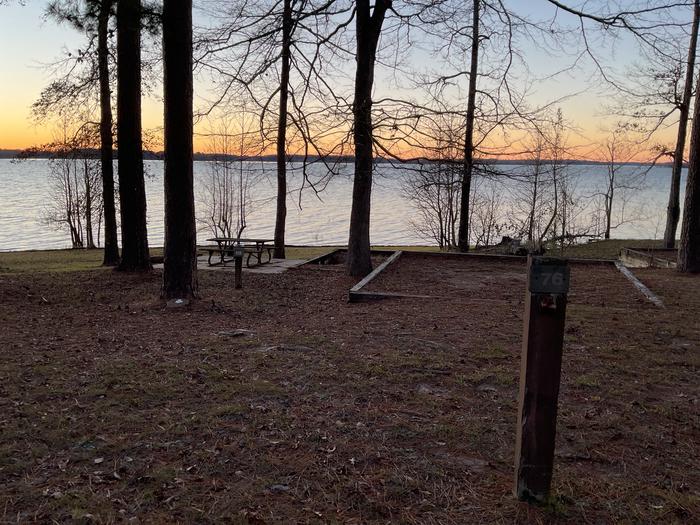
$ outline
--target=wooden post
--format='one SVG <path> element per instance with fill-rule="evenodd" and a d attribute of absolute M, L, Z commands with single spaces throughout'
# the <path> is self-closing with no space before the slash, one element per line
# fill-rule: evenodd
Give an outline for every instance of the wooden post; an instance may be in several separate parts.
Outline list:
<path fill-rule="evenodd" d="M 519 500 L 542 502 L 548 497 L 551 483 L 556 431 L 556 423 L 569 276 L 569 268 L 566 260 L 546 257 L 530 257 L 528 261 L 528 272 L 523 343 L 521 361 L 520 387 L 515 462 L 516 477 L 515 492 Z"/>

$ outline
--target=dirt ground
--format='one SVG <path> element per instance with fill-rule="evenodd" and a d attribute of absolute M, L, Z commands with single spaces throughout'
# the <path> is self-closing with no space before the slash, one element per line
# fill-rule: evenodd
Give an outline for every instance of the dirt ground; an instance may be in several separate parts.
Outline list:
<path fill-rule="evenodd" d="M 680 276 L 671 270 L 634 270 L 667 303 L 663 310 L 650 305 L 612 266 L 573 266 L 569 303 L 552 500 L 542 508 L 519 503 L 512 496 L 515 429 L 524 286 L 524 264 L 414 257 L 402 258 L 372 285 L 373 289 L 435 296 L 429 299 L 407 299 L 348 305 L 347 291 L 355 282 L 334 266 L 304 267 L 279 275 L 245 275 L 244 290 L 234 291 L 229 273 L 199 272 L 201 299 L 189 308 L 166 310 L 158 299 L 160 274 L 126 275 L 106 270 L 53 273 L 0 273 L 0 522 L 269 523 L 697 523 L 700 519 L 700 390 L 698 383 L 700 335 L 700 276 Z"/>

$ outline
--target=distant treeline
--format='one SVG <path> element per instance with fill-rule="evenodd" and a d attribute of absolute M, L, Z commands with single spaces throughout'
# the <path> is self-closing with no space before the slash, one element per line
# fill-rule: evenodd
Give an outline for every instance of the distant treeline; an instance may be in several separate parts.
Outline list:
<path fill-rule="evenodd" d="M 194 153 L 194 161 L 228 160 L 235 161 L 244 160 L 248 161 L 257 160 L 267 162 L 276 162 L 275 154 L 256 156 L 248 156 L 228 155 L 213 153 Z M 22 150 L 0 149 L 0 159 L 24 159 L 28 158 L 41 159 L 48 159 L 56 156 L 55 152 L 43 150 Z M 529 159 L 488 159 L 480 161 L 485 164 L 516 165 L 529 165 L 536 162 Z M 99 149 L 87 149 L 81 152 L 72 152 L 71 157 L 76 158 L 99 158 Z M 573 165 L 607 165 L 607 161 L 583 160 L 568 160 L 561 163 Z M 164 152 L 144 151 L 144 160 L 163 160 Z M 333 156 L 324 158 L 328 162 L 354 162 L 354 156 Z M 305 158 L 300 155 L 289 155 L 289 162 L 303 162 Z M 397 160 L 375 157 L 375 163 L 397 163 Z M 310 163 L 321 160 L 319 156 L 309 155 L 305 160 Z M 650 165 L 650 163 L 638 162 L 628 162 L 624 164 L 635 166 L 641 166 Z M 672 167 L 672 162 L 657 162 L 656 166 Z M 113 157 L 117 158 L 116 150 Z"/>

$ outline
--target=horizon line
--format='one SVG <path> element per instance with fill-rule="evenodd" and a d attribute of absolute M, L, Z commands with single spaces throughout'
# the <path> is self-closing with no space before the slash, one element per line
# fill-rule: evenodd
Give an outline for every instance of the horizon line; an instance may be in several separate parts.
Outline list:
<path fill-rule="evenodd" d="M 206 161 L 216 158 L 223 158 L 229 160 L 239 160 L 271 162 L 276 160 L 276 154 L 252 155 L 241 155 L 205 152 L 193 152 L 193 161 Z M 51 152 L 47 150 L 39 150 L 8 148 L 0 148 L 0 159 L 4 160 L 41 159 L 51 159 Z M 292 154 L 287 157 L 290 162 L 299 162 L 306 158 L 311 162 L 318 162 L 324 159 L 334 162 L 351 162 L 355 159 L 354 155 L 327 155 L 329 156 Z M 551 158 L 538 160 L 526 159 L 481 158 L 478 162 L 485 164 L 531 165 L 537 162 L 544 163 L 550 162 Z M 374 157 L 374 161 L 384 163 L 398 163 L 407 164 L 423 162 L 427 163 L 438 162 L 440 159 L 416 158 L 401 159 L 378 155 Z M 579 165 L 608 165 L 610 161 L 591 159 L 558 159 L 562 164 Z M 659 162 L 649 161 L 631 161 L 622 163 L 618 162 L 613 164 L 619 165 L 642 166 L 658 166 L 665 167 L 674 165 L 672 161 Z M 143 160 L 164 160 L 164 151 L 156 151 L 143 149 Z M 94 148 L 87 148 L 82 151 L 98 154 L 100 149 Z M 116 148 L 113 152 L 113 158 L 119 160 Z M 687 162 L 683 162 L 683 167 L 687 167 Z"/>

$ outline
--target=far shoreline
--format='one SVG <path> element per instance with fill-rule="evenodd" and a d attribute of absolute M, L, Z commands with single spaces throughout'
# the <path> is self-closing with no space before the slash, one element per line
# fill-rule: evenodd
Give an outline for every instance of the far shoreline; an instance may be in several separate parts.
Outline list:
<path fill-rule="evenodd" d="M 193 157 L 195 162 L 206 162 L 214 160 L 276 162 L 275 154 L 267 155 L 247 156 L 227 155 L 212 153 L 196 152 Z M 0 160 L 28 160 L 32 159 L 47 160 L 53 156 L 47 151 L 33 151 L 14 149 L 0 149 Z M 317 163 L 323 161 L 330 163 L 354 163 L 354 156 L 330 156 L 323 158 L 317 155 L 311 155 L 306 158 L 307 163 Z M 491 165 L 531 165 L 537 162 L 530 159 L 482 159 L 480 163 Z M 375 157 L 375 163 L 382 164 L 409 164 L 429 163 L 434 161 L 422 159 L 411 159 L 399 160 L 382 157 Z M 609 162 L 597 160 L 573 159 L 559 160 L 563 164 L 575 166 L 581 165 L 598 166 L 605 166 Z M 626 162 L 621 164 L 632 166 L 641 166 L 672 167 L 673 162 Z M 163 161 L 164 156 L 163 152 L 144 151 L 144 160 L 151 161 Z M 306 159 L 303 155 L 290 155 L 287 162 L 296 163 L 302 162 Z M 91 158 L 99 156 L 99 152 L 95 150 L 86 150 L 86 157 Z M 117 154 L 115 150 L 113 159 L 117 160 Z M 540 163 L 550 161 L 547 159 L 542 159 Z M 687 168 L 687 163 L 682 167 Z"/>

